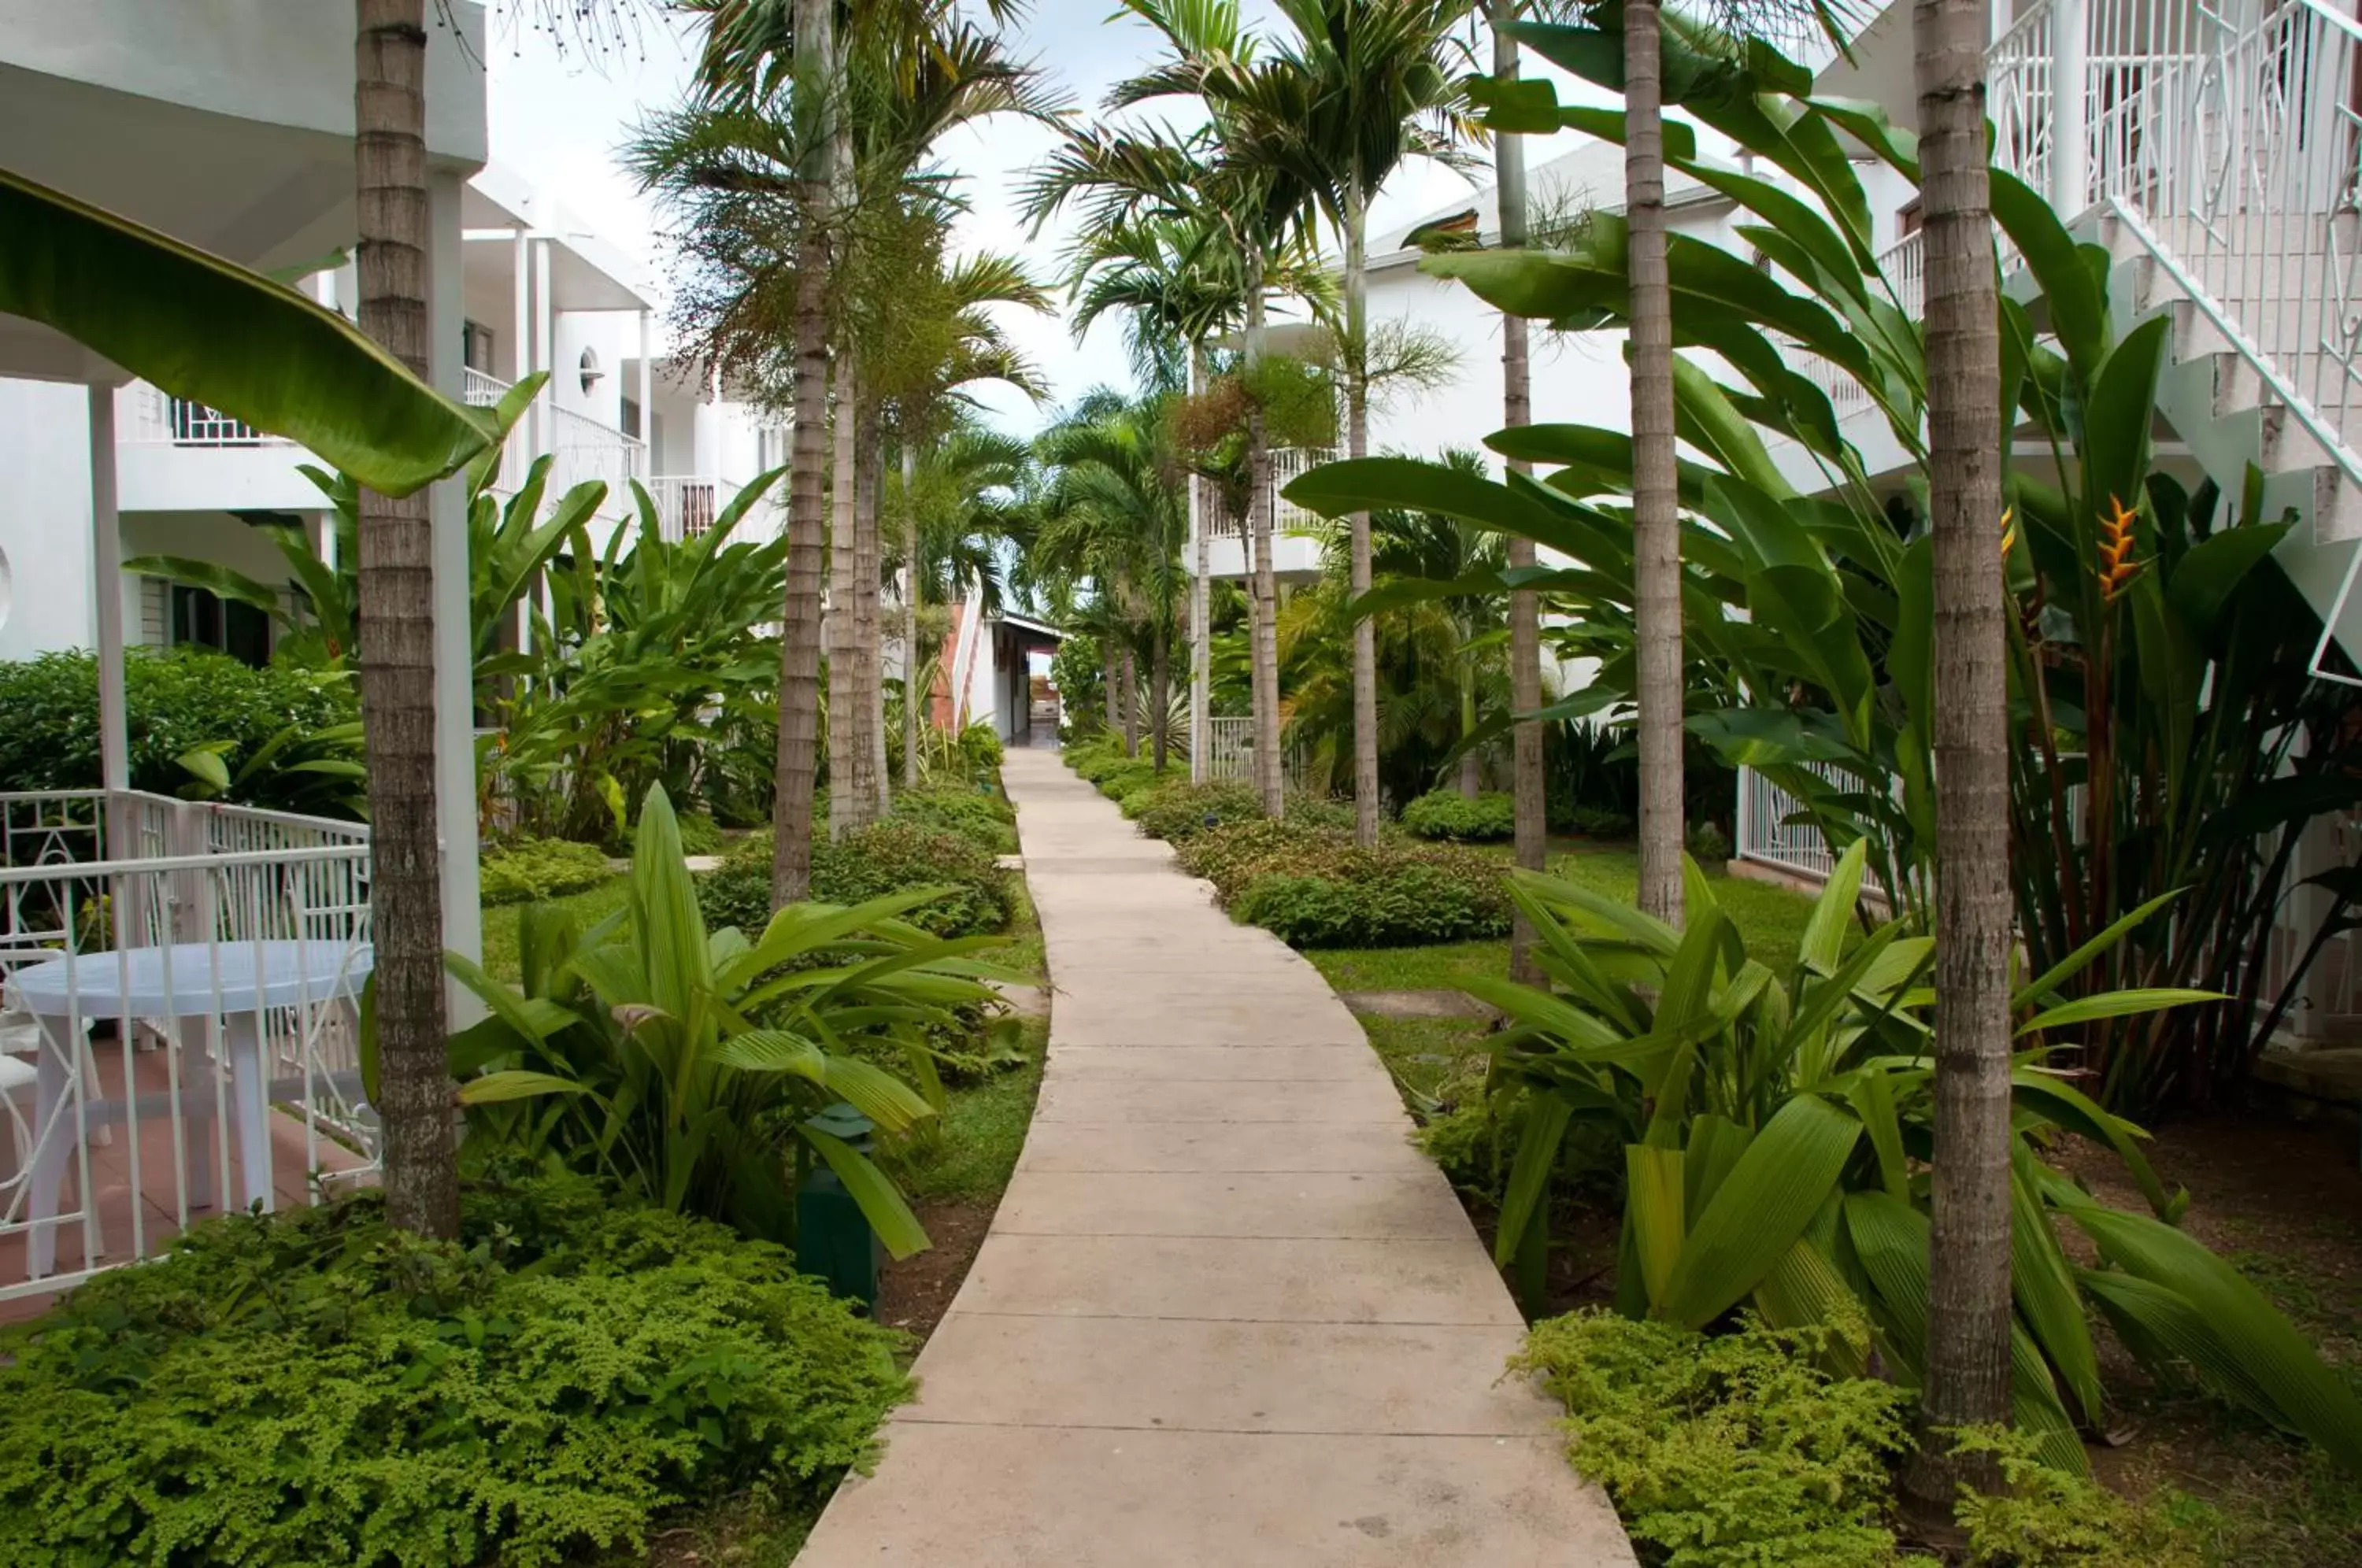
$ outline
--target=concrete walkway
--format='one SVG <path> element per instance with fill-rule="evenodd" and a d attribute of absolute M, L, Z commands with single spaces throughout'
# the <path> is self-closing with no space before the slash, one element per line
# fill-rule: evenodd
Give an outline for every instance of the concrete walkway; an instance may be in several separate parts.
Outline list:
<path fill-rule="evenodd" d="M 1171 860 L 1048 752 L 1011 750 L 1004 764 L 1054 986 L 1049 1066 L 1023 1157 L 970 1275 L 918 1362 L 922 1397 L 893 1419 L 877 1474 L 845 1482 L 799 1560 L 800 1568 L 1590 1568 L 1634 1562 L 1609 1505 L 1568 1468 L 1548 1402 L 1500 1376 L 1521 1321 L 1444 1177 L 1413 1148 L 1397 1093 L 1356 1022 L 1312 967 L 1264 933 L 1233 925 Z"/>

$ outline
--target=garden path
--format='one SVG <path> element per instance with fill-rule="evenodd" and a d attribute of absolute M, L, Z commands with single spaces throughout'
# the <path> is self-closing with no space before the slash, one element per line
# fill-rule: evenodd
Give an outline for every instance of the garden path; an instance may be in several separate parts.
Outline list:
<path fill-rule="evenodd" d="M 1500 1374 L 1520 1338 L 1520 1319 L 1444 1177 L 1407 1143 L 1408 1122 L 1389 1076 L 1318 972 L 1272 937 L 1230 922 L 1198 883 L 1048 752 L 1011 750 L 1004 765 L 1054 987 L 1047 1072 L 1021 1162 L 969 1275 L 917 1363 L 922 1394 L 891 1420 L 880 1467 L 843 1485 L 799 1560 L 800 1568 L 911 1564 L 939 1568 L 1605 1568 L 1635 1561 L 1608 1503 L 1567 1466 L 1549 1403 Z"/>

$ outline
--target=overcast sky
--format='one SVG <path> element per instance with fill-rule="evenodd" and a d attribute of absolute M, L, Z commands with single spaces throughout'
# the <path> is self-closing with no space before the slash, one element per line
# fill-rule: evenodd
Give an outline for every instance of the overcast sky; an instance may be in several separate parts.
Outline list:
<path fill-rule="evenodd" d="M 495 22 L 488 50 L 492 159 L 546 190 L 637 261 L 661 298 L 673 263 L 661 213 L 616 167 L 616 152 L 644 114 L 679 103 L 689 70 L 688 31 L 653 19 L 642 28 L 640 44 L 587 61 L 579 50 L 562 54 L 545 38 Z M 944 164 L 966 177 L 962 189 L 972 208 L 955 239 L 958 249 L 991 248 L 1026 256 L 1043 279 L 1054 275 L 1066 232 L 1055 229 L 1031 237 L 1017 210 L 1017 181 L 1045 154 L 1054 138 L 1044 129 L 1006 119 L 955 133 L 939 149 Z M 1155 34 L 1136 19 L 1109 20 L 1112 0 L 1036 0 L 1013 51 L 1037 61 L 1081 109 L 1091 110 L 1110 83 L 1143 66 L 1155 54 Z M 1104 323 L 1078 345 L 1062 321 L 1011 311 L 1006 323 L 1012 336 L 1046 373 L 1057 399 L 1069 400 L 1097 384 L 1128 381 L 1119 326 Z M 1470 184 L 1452 171 L 1416 163 L 1399 173 L 1372 206 L 1372 232 L 1404 224 L 1467 196 Z M 1042 417 L 1020 394 L 996 387 L 988 395 L 1001 421 L 1020 431 L 1032 429 Z M 1273 16 L 1268 0 L 1242 0 L 1250 21 Z"/>

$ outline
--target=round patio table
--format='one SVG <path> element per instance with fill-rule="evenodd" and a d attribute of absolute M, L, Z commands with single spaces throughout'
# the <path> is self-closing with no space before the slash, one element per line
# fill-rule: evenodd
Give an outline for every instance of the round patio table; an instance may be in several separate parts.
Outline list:
<path fill-rule="evenodd" d="M 23 967 L 6 978 L 10 995 L 41 1024 L 45 1046 L 38 1059 L 36 1154 L 30 1176 L 29 1216 L 36 1223 L 28 1253 L 35 1278 L 51 1272 L 56 1226 L 38 1222 L 54 1218 L 70 1151 L 67 1138 L 51 1135 L 50 1125 L 79 1067 L 78 1040 L 89 1020 L 175 1019 L 174 1044 L 190 1037 L 190 1025 L 220 1020 L 233 1083 L 231 1100 L 239 1160 L 243 1207 L 272 1204 L 269 1126 L 270 1079 L 265 1066 L 260 1018 L 268 1010 L 355 1002 L 374 962 L 370 944 L 341 941 L 238 941 L 130 948 L 63 956 Z"/>

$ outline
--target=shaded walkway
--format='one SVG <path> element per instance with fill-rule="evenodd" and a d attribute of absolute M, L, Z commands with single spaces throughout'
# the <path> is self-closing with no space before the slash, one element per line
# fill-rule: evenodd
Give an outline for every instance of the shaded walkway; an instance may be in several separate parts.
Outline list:
<path fill-rule="evenodd" d="M 1541 1568 L 1632 1562 L 1610 1507 L 1566 1466 L 1547 1402 L 1498 1378 L 1521 1321 L 1446 1181 L 1405 1139 L 1409 1125 L 1388 1075 L 1317 971 L 1267 934 L 1230 923 L 1208 893 L 1050 753 L 1011 749 L 1004 765 L 1054 985 L 1049 1066 L 1023 1157 L 970 1275 L 918 1363 L 922 1396 L 892 1420 L 878 1473 L 845 1483 L 799 1561 L 800 1568 L 924 1563 L 930 1568 Z"/>

